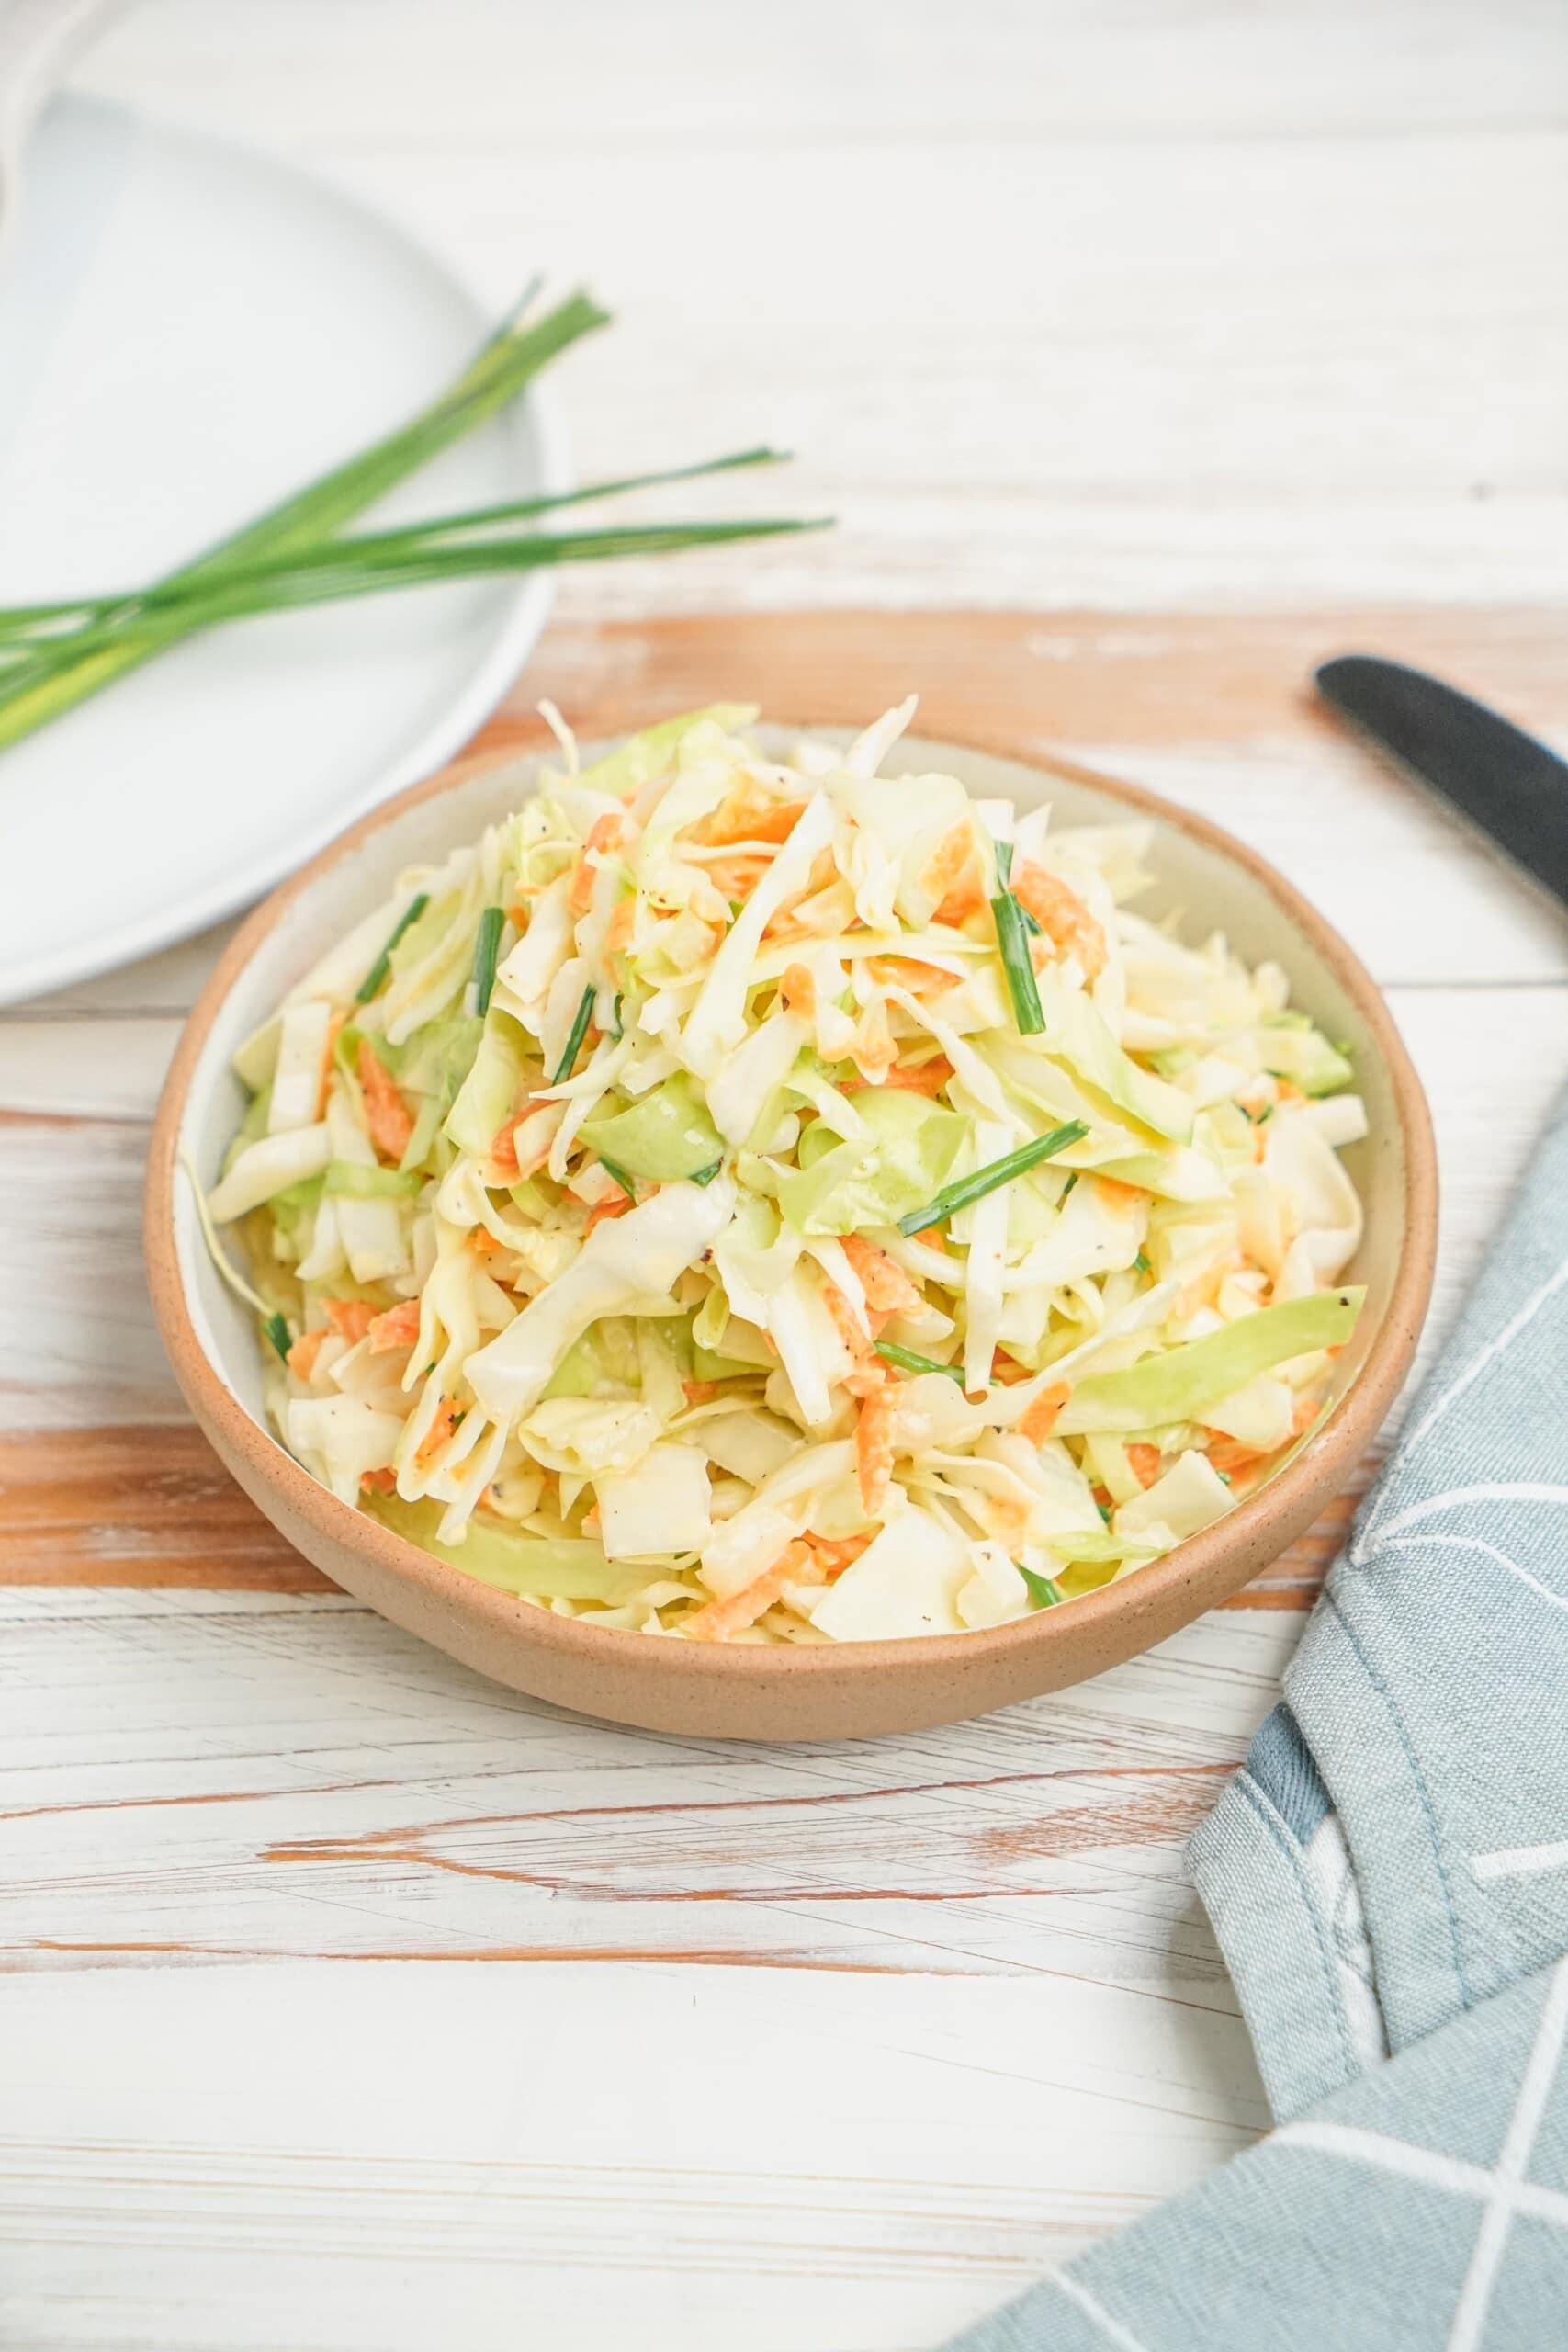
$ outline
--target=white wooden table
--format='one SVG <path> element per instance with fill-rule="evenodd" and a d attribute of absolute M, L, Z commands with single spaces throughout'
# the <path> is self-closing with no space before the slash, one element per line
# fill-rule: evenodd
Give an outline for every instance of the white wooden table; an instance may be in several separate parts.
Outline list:
<path fill-rule="evenodd" d="M 1273 1697 L 1308 1594 L 1287 1576 L 1100 1682 L 976 1725 L 852 1747 L 743 1751 L 593 1726 L 489 1688 L 281 1563 L 201 1467 L 142 1303 L 135 1222 L 146 1118 L 182 1013 L 215 953 L 212 937 L 0 1019 L 0 1487 L 13 1566 L 0 1591 L 0 2337 L 5 2352 L 485 2352 L 505 2346 L 694 2352 L 914 2352 L 1246 2144 L 1267 2118 L 1235 1997 L 1181 1869 L 1181 1845 Z M 658 462 L 769 435 L 803 452 L 793 493 L 843 516 L 831 538 L 597 573 L 566 585 L 540 677 L 604 663 L 605 618 L 729 607 L 985 605 L 1077 611 L 1039 636 L 1043 698 L 1074 652 L 1146 682 L 1090 728 L 1093 752 L 1232 821 L 1306 886 L 1384 982 L 1433 1096 L 1446 1185 L 1438 1331 L 1568 1066 L 1568 931 L 1346 745 L 1303 746 L 1258 714 L 1228 734 L 1145 680 L 1185 676 L 1209 613 L 1453 606 L 1453 667 L 1568 742 L 1554 608 L 1568 604 L 1566 18 L 1529 0 L 1382 0 L 1273 12 L 1184 0 L 1120 9 L 804 0 L 786 11 L 617 0 L 547 12 L 471 0 L 164 0 L 117 29 L 81 76 L 101 92 L 294 152 L 387 200 L 463 259 L 498 302 L 541 254 L 610 298 L 624 323 L 562 374 L 584 470 Z"/>

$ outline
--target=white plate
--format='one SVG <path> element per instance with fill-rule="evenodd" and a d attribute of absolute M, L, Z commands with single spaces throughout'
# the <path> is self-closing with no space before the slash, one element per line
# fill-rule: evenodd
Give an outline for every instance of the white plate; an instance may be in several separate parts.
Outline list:
<path fill-rule="evenodd" d="M 20 211 L 0 266 L 0 604 L 133 584 L 189 556 L 412 413 L 457 372 L 493 322 L 441 265 L 387 220 L 286 166 L 72 97 L 59 102 L 33 137 L 22 174 Z M 235 626 L 162 659 L 0 756 L 0 1002 L 104 970 L 192 932 L 254 898 L 362 812 L 455 752 L 501 696 L 541 629 L 551 589 L 544 575 L 410 592 Z M 385 503 L 378 514 L 411 516 L 565 487 L 565 456 L 536 394 L 513 416 L 473 435 Z"/>

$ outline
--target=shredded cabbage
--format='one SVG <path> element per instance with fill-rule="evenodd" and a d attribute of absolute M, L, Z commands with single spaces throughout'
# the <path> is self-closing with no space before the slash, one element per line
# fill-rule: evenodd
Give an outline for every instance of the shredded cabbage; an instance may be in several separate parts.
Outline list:
<path fill-rule="evenodd" d="M 914 704 L 878 719 L 847 751 L 807 741 L 785 762 L 763 756 L 743 733 L 753 714 L 725 705 L 660 722 L 582 773 L 557 718 L 568 761 L 519 811 L 399 886 L 300 980 L 235 1059 L 251 1101 L 207 1205 L 241 1230 L 265 1340 L 268 1406 L 287 1444 L 342 1500 L 517 1600 L 620 1631 L 764 1645 L 961 1634 L 1003 1623 L 1130 1573 L 1214 1522 L 1269 1476 L 1321 1418 L 1364 1295 L 1348 1278 L 1362 1237 L 1362 1205 L 1341 1153 L 1367 1133 L 1348 1055 L 1292 1006 L 1279 967 L 1246 967 L 1217 936 L 1191 944 L 1127 905 L 1149 880 L 1150 828 L 1136 823 L 1047 831 L 1046 812 L 972 800 L 953 776 L 880 774 Z M 481 1017 L 473 977 L 495 948 L 494 979 Z"/>

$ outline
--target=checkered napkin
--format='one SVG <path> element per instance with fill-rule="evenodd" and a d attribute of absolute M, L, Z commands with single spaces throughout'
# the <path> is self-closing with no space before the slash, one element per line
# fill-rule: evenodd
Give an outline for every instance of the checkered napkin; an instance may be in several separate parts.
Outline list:
<path fill-rule="evenodd" d="M 960 2352 L 1568 2352 L 1568 1104 L 1563 1104 L 1461 1325 L 1333 1572 L 1285 1679 L 1285 1694 L 1190 1852 L 1193 1871 L 1239 1991 L 1279 2127 L 1256 2147 L 964 2336 Z"/>

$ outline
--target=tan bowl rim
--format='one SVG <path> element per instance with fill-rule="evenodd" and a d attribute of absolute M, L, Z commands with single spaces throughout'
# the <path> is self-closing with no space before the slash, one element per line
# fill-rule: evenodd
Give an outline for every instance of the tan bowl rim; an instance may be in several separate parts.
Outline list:
<path fill-rule="evenodd" d="M 1000 1627 L 897 1640 L 803 1645 L 667 1644 L 563 1617 L 468 1577 L 338 1499 L 254 1419 L 209 1362 L 192 1323 L 179 1271 L 173 1211 L 178 1145 L 196 1064 L 222 1001 L 260 944 L 295 898 L 405 810 L 550 745 L 543 722 L 513 732 L 503 752 L 467 755 L 362 818 L 259 903 L 220 956 L 188 1018 L 163 1087 L 151 1139 L 144 1197 L 144 1249 L 154 1316 L 187 1402 L 211 1420 L 256 1477 L 323 1537 L 423 1588 L 432 1600 L 538 1648 L 626 1662 L 626 1644 L 642 1639 L 645 1664 L 743 1687 L 788 1676 L 830 1685 L 876 1671 L 932 1673 L 1062 1639 L 1066 1623 L 1082 1637 L 1130 1611 L 1144 1613 L 1183 1584 L 1207 1588 L 1213 1598 L 1246 1582 L 1249 1568 L 1225 1587 L 1222 1565 L 1228 1553 L 1246 1560 L 1271 1518 L 1306 1519 L 1314 1492 L 1325 1500 L 1344 1488 L 1396 1397 L 1414 1353 L 1431 1288 L 1437 1238 L 1438 1167 L 1428 1110 L 1419 1078 L 1375 981 L 1333 926 L 1267 861 L 1220 826 L 1152 792 L 1058 755 L 973 732 L 941 740 L 1090 786 L 1204 844 L 1250 874 L 1321 956 L 1364 1017 L 1391 1080 L 1405 1154 L 1404 1234 L 1394 1284 L 1365 1363 L 1325 1424 L 1273 1478 L 1227 1517 L 1127 1578 Z M 769 715 L 769 722 L 809 732 L 830 722 Z M 635 729 L 623 726 L 601 740 L 611 743 Z"/>

